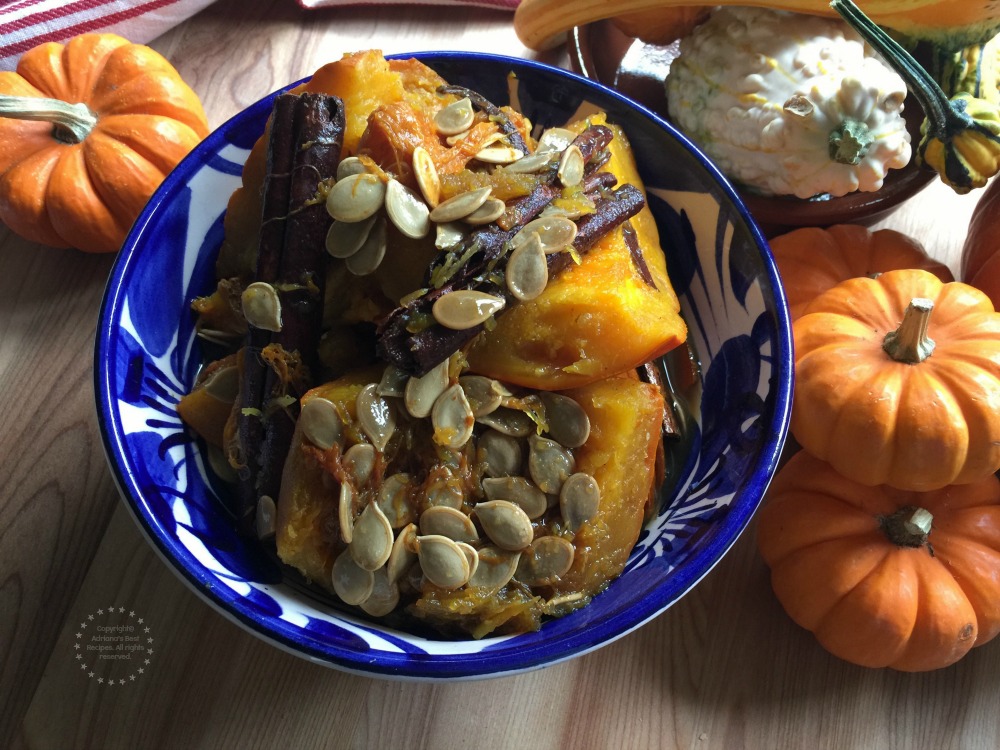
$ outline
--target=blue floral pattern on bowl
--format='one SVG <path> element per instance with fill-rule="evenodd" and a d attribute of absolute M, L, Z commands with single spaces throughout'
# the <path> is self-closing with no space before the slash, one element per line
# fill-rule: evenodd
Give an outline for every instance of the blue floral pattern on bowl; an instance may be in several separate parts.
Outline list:
<path fill-rule="evenodd" d="M 133 227 L 111 275 L 100 317 L 95 374 L 99 420 L 112 472 L 140 528 L 168 564 L 214 607 L 262 638 L 307 658 L 356 672 L 407 678 L 465 678 L 508 674 L 554 663 L 597 648 L 635 629 L 674 603 L 718 562 L 750 520 L 775 469 L 787 430 L 791 383 L 790 323 L 773 261 L 763 239 L 725 179 L 682 135 L 651 113 L 610 90 L 572 74 L 529 61 L 478 54 L 434 53 L 415 55 L 451 82 L 472 87 L 499 104 L 509 101 L 512 71 L 517 78 L 516 104 L 536 126 L 558 125 L 600 108 L 625 129 L 635 151 L 700 367 L 700 397 L 691 397 L 692 418 L 686 426 L 692 449 L 661 493 L 659 512 L 645 527 L 622 576 L 586 608 L 545 624 L 539 632 L 479 640 L 436 640 L 386 628 L 296 586 L 259 546 L 237 537 L 225 508 L 226 490 L 208 468 L 203 447 L 181 423 L 174 407 L 193 382 L 202 356 L 189 306 L 192 299 L 214 288 L 214 258 L 223 236 L 222 220 L 228 197 L 240 183 L 241 165 L 263 129 L 275 93 L 243 111 L 208 137 L 164 182 Z"/>

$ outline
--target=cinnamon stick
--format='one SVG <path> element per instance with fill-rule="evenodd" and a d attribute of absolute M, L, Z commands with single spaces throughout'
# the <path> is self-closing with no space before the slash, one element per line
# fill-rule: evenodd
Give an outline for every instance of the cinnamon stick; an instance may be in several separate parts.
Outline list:
<path fill-rule="evenodd" d="M 343 141 L 344 113 L 341 100 L 325 94 L 280 94 L 272 112 L 256 278 L 276 288 L 281 304 L 281 329 L 275 333 L 250 326 L 243 356 L 243 375 L 237 422 L 239 450 L 243 465 L 239 468 L 239 530 L 251 534 L 258 498 L 264 494 L 276 499 L 283 466 L 294 427 L 298 398 L 310 385 L 321 327 L 325 259 L 324 238 L 331 221 L 319 196 L 322 181 L 335 175 Z"/>
<path fill-rule="evenodd" d="M 390 313 L 378 328 L 378 353 L 381 358 L 418 376 L 424 374 L 469 342 L 483 330 L 483 325 L 457 331 L 434 323 L 418 331 L 409 331 L 413 320 L 428 319 L 435 300 L 444 294 L 457 289 L 471 289 L 506 298 L 509 307 L 517 301 L 493 279 L 498 272 L 502 274 L 508 257 L 504 252 L 504 246 L 517 230 L 477 232 L 477 240 L 482 243 L 481 249 L 443 286 L 433 289 Z M 578 221 L 578 234 L 572 245 L 578 255 L 585 255 L 599 238 L 638 213 L 645 204 L 643 193 L 633 185 L 626 184 L 597 201 L 594 212 Z M 568 252 L 547 255 L 550 279 L 574 262 Z"/>

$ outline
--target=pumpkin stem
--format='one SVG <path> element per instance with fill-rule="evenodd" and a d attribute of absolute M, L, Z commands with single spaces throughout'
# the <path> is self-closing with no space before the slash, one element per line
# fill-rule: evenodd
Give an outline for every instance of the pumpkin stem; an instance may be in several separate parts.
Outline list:
<path fill-rule="evenodd" d="M 892 543 L 899 546 L 910 547 L 928 546 L 927 541 L 932 528 L 933 515 L 925 509 L 915 506 L 905 506 L 889 516 L 883 516 L 879 518 L 880 527 Z"/>
<path fill-rule="evenodd" d="M 927 335 L 931 312 L 934 306 L 933 301 L 925 298 L 913 298 L 907 308 L 902 321 L 898 329 L 887 333 L 883 341 L 883 350 L 895 361 L 911 364 L 919 364 L 931 355 L 936 345 L 935 341 Z"/>
<path fill-rule="evenodd" d="M 830 133 L 828 144 L 830 158 L 837 163 L 849 165 L 858 165 L 869 151 L 874 139 L 867 124 L 852 118 L 846 118 L 841 124 Z"/>
<path fill-rule="evenodd" d="M 0 95 L 0 117 L 49 122 L 53 124 L 53 136 L 66 143 L 80 143 L 86 138 L 98 121 L 97 116 L 83 103 L 72 104 L 56 99 L 49 98 Z"/>

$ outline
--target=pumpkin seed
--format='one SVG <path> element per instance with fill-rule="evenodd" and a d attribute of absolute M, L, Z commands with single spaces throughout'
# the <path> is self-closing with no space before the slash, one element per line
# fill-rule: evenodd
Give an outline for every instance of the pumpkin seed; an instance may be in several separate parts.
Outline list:
<path fill-rule="evenodd" d="M 479 541 L 479 536 L 474 524 L 470 518 L 459 510 L 445 506 L 435 506 L 429 508 L 422 513 L 419 520 L 419 531 L 422 536 L 438 535 L 447 537 L 457 542 L 474 543 Z"/>
<path fill-rule="evenodd" d="M 436 474 L 427 482 L 424 493 L 425 502 L 428 507 L 449 507 L 457 510 L 461 509 L 464 503 L 464 495 L 461 480 L 448 472 L 441 472 Z"/>
<path fill-rule="evenodd" d="M 276 529 L 276 506 L 274 501 L 270 496 L 265 494 L 259 498 L 256 508 L 255 523 L 258 539 L 263 540 L 274 536 Z"/>
<path fill-rule="evenodd" d="M 488 537 L 497 547 L 510 551 L 522 550 L 531 543 L 534 532 L 531 522 L 524 510 L 514 503 L 504 500 L 493 500 L 477 504 L 473 510 Z"/>
<path fill-rule="evenodd" d="M 390 476 L 384 480 L 379 491 L 377 502 L 381 511 L 388 520 L 391 528 L 396 529 L 401 528 L 412 522 L 415 517 L 415 512 L 411 505 L 410 498 L 410 475 L 406 473 L 398 473 Z"/>
<path fill-rule="evenodd" d="M 492 192 L 491 185 L 458 194 L 438 204 L 429 214 L 430 220 L 436 223 L 443 223 L 456 221 L 464 218 L 484 204 Z"/>
<path fill-rule="evenodd" d="M 549 437 L 567 448 L 578 448 L 585 444 L 589 437 L 591 427 L 589 417 L 584 409 L 573 399 L 562 394 L 551 392 L 539 392 L 539 396 L 544 404 Z"/>
<path fill-rule="evenodd" d="M 575 145 L 570 145 L 562 152 L 557 172 L 557 176 L 559 180 L 564 187 L 574 187 L 580 184 L 583 177 L 585 166 L 585 160 L 579 147 Z"/>
<path fill-rule="evenodd" d="M 476 573 L 479 563 L 479 558 L 476 548 L 469 544 L 464 542 L 458 541 L 457 544 L 466 556 L 470 569 L 469 580 Z"/>
<path fill-rule="evenodd" d="M 445 360 L 433 368 L 423 376 L 409 378 L 404 389 L 404 405 L 408 413 L 412 416 L 419 419 L 429 416 L 438 397 L 447 389 L 449 382 L 449 361 Z"/>
<path fill-rule="evenodd" d="M 356 563 L 364 569 L 373 571 L 383 566 L 387 561 L 392 549 L 394 538 L 389 521 L 377 503 L 372 502 L 367 505 L 354 525 L 353 536 L 349 548 Z"/>
<path fill-rule="evenodd" d="M 421 193 L 428 206 L 432 208 L 438 205 L 440 201 L 441 183 L 440 177 L 433 160 L 428 151 L 421 145 L 414 148 L 412 159 L 412 167 L 415 178 Z"/>
<path fill-rule="evenodd" d="M 543 153 L 535 152 L 502 167 L 505 171 L 510 173 L 525 174 L 536 173 L 542 171 L 548 167 L 553 158 L 551 153 Z"/>
<path fill-rule="evenodd" d="M 598 511 L 600 502 L 600 489 L 595 479 L 589 474 L 578 472 L 568 477 L 563 484 L 559 494 L 560 513 L 567 527 L 574 531 L 578 530 L 582 525 L 594 517 Z"/>
<path fill-rule="evenodd" d="M 530 519 L 536 519 L 544 515 L 548 507 L 548 498 L 541 490 L 524 477 L 516 476 L 505 476 L 503 477 L 490 477 L 482 479 L 482 486 L 486 496 L 490 500 L 506 500 L 512 502 L 522 508 Z"/>
<path fill-rule="evenodd" d="M 526 437 L 535 430 L 535 425 L 530 416 L 523 411 L 505 406 L 501 407 L 477 419 L 481 423 L 491 427 L 501 433 L 515 437 Z"/>
<path fill-rule="evenodd" d="M 504 214 L 506 207 L 504 201 L 496 198 L 488 198 L 479 208 L 464 217 L 462 220 L 467 223 L 473 225 L 484 225 L 495 221 Z"/>
<path fill-rule="evenodd" d="M 258 281 L 248 285 L 241 295 L 242 309 L 243 315 L 249 325 L 255 328 L 275 332 L 280 332 L 282 328 L 281 303 L 277 290 L 268 283 Z"/>
<path fill-rule="evenodd" d="M 452 222 L 436 224 L 436 232 L 435 247 L 440 250 L 445 250 L 455 246 L 462 242 L 465 237 L 465 234 L 460 225 Z"/>
<path fill-rule="evenodd" d="M 531 239 L 513 250 L 509 257 L 505 273 L 505 282 L 508 289 L 514 297 L 522 301 L 527 301 L 538 297 L 544 290 L 548 281 L 548 268 L 545 254 L 538 234 L 533 234 Z"/>
<path fill-rule="evenodd" d="M 536 485 L 545 493 L 558 493 L 566 479 L 573 473 L 575 466 L 575 460 L 571 452 L 553 440 L 542 438 L 536 435 L 531 435 L 528 440 L 529 444 L 528 462 L 529 474 Z"/>
<path fill-rule="evenodd" d="M 524 225 L 510 240 L 512 250 L 531 240 L 533 234 L 537 234 L 542 245 L 543 252 L 550 254 L 561 251 L 575 240 L 578 230 L 577 224 L 564 216 L 545 216 L 533 220 Z"/>
<path fill-rule="evenodd" d="M 493 412 L 500 406 L 503 395 L 509 393 L 501 383 L 494 379 L 478 375 L 463 375 L 458 380 L 472 409 L 473 415 L 477 418 Z"/>
<path fill-rule="evenodd" d="M 373 617 L 383 617 L 392 612 L 399 603 L 400 595 L 398 586 L 394 582 L 389 580 L 386 569 L 384 567 L 374 572 L 373 588 L 368 598 L 360 604 L 361 609 Z"/>
<path fill-rule="evenodd" d="M 520 475 L 523 462 L 523 453 L 520 441 L 513 437 L 491 429 L 484 432 L 479 439 L 477 446 L 477 460 L 484 464 L 484 474 L 489 477 L 498 477 Z"/>
<path fill-rule="evenodd" d="M 530 586 L 548 585 L 567 573 L 571 569 L 575 555 L 575 547 L 567 539 L 557 536 L 544 536 L 533 541 L 528 549 L 522 554 L 516 573 L 517 580 Z"/>
<path fill-rule="evenodd" d="M 545 614 L 554 617 L 562 617 L 584 606 L 590 601 L 590 597 L 581 592 L 574 592 L 557 596 L 548 600 L 543 604 L 542 611 Z"/>
<path fill-rule="evenodd" d="M 420 239 L 426 236 L 430 230 L 429 211 L 428 206 L 415 191 L 394 179 L 390 179 L 387 184 L 385 198 L 386 211 L 390 220 L 403 235 L 413 239 Z"/>
<path fill-rule="evenodd" d="M 345 259 L 357 253 L 365 243 L 378 216 L 373 215 L 367 219 L 355 222 L 334 221 L 331 225 L 326 237 L 326 251 L 332 257 L 338 259 Z"/>
<path fill-rule="evenodd" d="M 478 565 L 474 574 L 469 577 L 468 586 L 482 587 L 493 590 L 497 590 L 508 584 L 516 572 L 521 553 L 504 550 L 492 546 L 488 546 L 478 550 Z"/>
<path fill-rule="evenodd" d="M 357 276 L 365 276 L 374 272 L 381 263 L 385 256 L 387 245 L 387 227 L 385 219 L 380 216 L 376 220 L 370 232 L 359 250 L 344 261 L 348 271 Z"/>
<path fill-rule="evenodd" d="M 373 383 L 365 386 L 359 393 L 356 399 L 356 410 L 358 421 L 362 429 L 378 451 L 383 452 L 395 431 L 396 423 L 395 413 L 391 404 L 377 393 L 378 385 Z"/>
<path fill-rule="evenodd" d="M 469 98 L 465 97 L 442 108 L 434 116 L 433 121 L 439 133 L 446 136 L 454 136 L 467 130 L 472 126 L 475 115 L 475 111 Z"/>
<path fill-rule="evenodd" d="M 342 160 L 338 166 L 336 174 L 336 180 L 340 181 L 351 175 L 362 174 L 368 172 L 367 167 L 361 159 L 355 156 L 351 156 Z"/>
<path fill-rule="evenodd" d="M 410 568 L 417 559 L 415 551 L 416 527 L 412 522 L 400 531 L 395 540 L 388 560 L 385 567 L 389 582 L 394 583 Z"/>
<path fill-rule="evenodd" d="M 297 424 L 301 430 L 304 437 L 317 447 L 327 450 L 334 446 L 343 444 L 343 423 L 335 405 L 327 399 L 319 397 L 315 397 L 304 403 L 300 412 Z"/>
<path fill-rule="evenodd" d="M 197 329 L 197 337 L 202 340 L 228 348 L 235 347 L 237 343 L 243 338 L 244 333 L 230 331 L 226 331 L 204 327 Z"/>
<path fill-rule="evenodd" d="M 423 574 L 430 583 L 441 588 L 450 590 L 459 588 L 467 582 L 471 572 L 469 563 L 465 553 L 454 540 L 438 535 L 416 536 L 417 554 Z"/>
<path fill-rule="evenodd" d="M 472 409 L 460 384 L 456 383 L 446 389 L 436 400 L 432 408 L 431 419 L 434 431 L 433 436 L 434 442 L 448 448 L 459 449 L 471 439 L 475 420 Z"/>
<path fill-rule="evenodd" d="M 358 488 L 363 487 L 368 481 L 374 468 L 376 452 L 374 447 L 367 443 L 359 443 L 350 447 L 343 455 L 342 463 L 354 486 Z"/>
<path fill-rule="evenodd" d="M 221 402 L 232 404 L 240 393 L 240 378 L 238 368 L 234 365 L 219 368 L 206 378 L 202 385 L 206 393 Z"/>
<path fill-rule="evenodd" d="M 353 539 L 354 517 L 353 505 L 355 493 L 349 483 L 341 483 L 339 488 L 338 503 L 338 521 L 340 537 L 344 544 L 350 545 Z"/>
<path fill-rule="evenodd" d="M 470 130 L 466 130 L 456 134 L 446 137 L 445 140 L 446 144 L 450 147 L 452 147 L 464 141 L 469 135 L 471 131 Z"/>
<path fill-rule="evenodd" d="M 539 214 L 539 218 L 561 217 L 570 220 L 578 219 L 593 210 L 593 203 L 589 201 L 579 201 L 574 201 L 571 208 L 562 207 L 551 203 L 546 206 Z M 550 252 L 556 252 L 555 250 Z"/>
<path fill-rule="evenodd" d="M 505 300 L 501 297 L 472 290 L 459 289 L 444 294 L 437 298 L 432 307 L 432 314 L 436 321 L 447 328 L 455 330 L 465 330 L 483 323 L 505 307 Z"/>
<path fill-rule="evenodd" d="M 328 193 L 326 203 L 327 211 L 335 221 L 358 222 L 368 218 L 381 209 L 385 200 L 386 184 L 376 175 L 365 172 L 348 175 L 335 183 Z"/>
<path fill-rule="evenodd" d="M 499 131 L 495 131 L 486 136 L 479 145 L 480 150 L 481 149 L 500 144 L 504 146 L 510 146 L 508 135 Z"/>
<path fill-rule="evenodd" d="M 402 397 L 409 375 L 406 371 L 393 365 L 388 365 L 385 370 L 377 388 L 378 395 L 385 397 Z"/>
<path fill-rule="evenodd" d="M 513 163 L 523 158 L 525 154 L 521 150 L 508 146 L 489 146 L 480 150 L 475 154 L 475 158 L 480 161 L 485 163 L 503 165 Z"/>
<path fill-rule="evenodd" d="M 552 153 L 564 151 L 576 138 L 577 134 L 567 128 L 554 127 L 545 130 L 539 139 L 536 148 L 536 153 Z"/>
<path fill-rule="evenodd" d="M 231 484 L 238 482 L 238 476 L 222 449 L 214 445 L 208 445 L 207 449 L 208 463 L 214 473 L 223 481 Z"/>
<path fill-rule="evenodd" d="M 372 593 L 374 586 L 374 575 L 372 571 L 364 569 L 357 564 L 349 551 L 345 550 L 336 559 L 333 564 L 331 577 L 334 590 L 337 596 L 345 603 L 349 605 L 358 605 L 365 601 Z"/>

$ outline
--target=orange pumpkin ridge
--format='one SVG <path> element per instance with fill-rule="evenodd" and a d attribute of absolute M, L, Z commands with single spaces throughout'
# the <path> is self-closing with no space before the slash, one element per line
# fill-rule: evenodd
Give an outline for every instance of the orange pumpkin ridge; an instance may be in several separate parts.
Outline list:
<path fill-rule="evenodd" d="M 794 456 L 776 476 L 759 516 L 758 547 L 771 572 L 775 594 L 792 620 L 814 633 L 822 646 L 838 657 L 863 666 L 922 671 L 945 667 L 963 657 L 974 646 L 988 642 L 1000 632 L 1000 479 L 992 475 L 973 483 L 920 493 L 880 486 L 863 486 L 835 471 L 832 466 L 803 451 Z"/>
<path fill-rule="evenodd" d="M 16 72 L 0 72 L 0 100 L 5 112 L 0 118 L 0 221 L 27 240 L 59 247 L 76 247 L 87 252 L 117 252 L 135 218 L 166 175 L 209 131 L 201 101 L 159 53 L 113 34 L 83 34 L 65 44 L 45 43 L 30 50 L 21 57 Z M 39 105 L 60 111 L 48 114 L 29 113 L 30 118 L 45 118 L 41 122 L 18 119 L 26 109 L 38 110 Z M 16 102 L 9 97 L 27 97 L 27 101 Z"/>
<path fill-rule="evenodd" d="M 1000 181 L 993 180 L 980 199 L 973 211 L 963 249 L 961 274 L 963 281 L 980 289 L 988 295 L 996 308 L 1000 309 Z"/>
<path fill-rule="evenodd" d="M 844 280 L 908 268 L 920 268 L 931 272 L 943 281 L 953 281 L 954 277 L 948 267 L 930 257 L 918 241 L 894 230 L 884 229 L 873 231 L 861 225 L 841 224 L 824 229 L 812 227 L 800 228 L 774 238 L 770 243 L 786 292 L 792 321 L 799 317 L 812 299 Z"/>
<path fill-rule="evenodd" d="M 978 481 L 1000 469 L 1000 317 L 984 294 L 961 282 L 944 283 L 925 270 L 889 271 L 876 279 L 858 278 L 846 280 L 816 298 L 794 324 L 796 386 L 790 427 L 798 443 L 845 475 L 866 486 L 887 484 L 904 489 L 923 491 Z M 885 337 L 893 338 L 912 300 L 923 298 L 933 303 L 925 333 L 936 343 L 932 354 L 919 362 L 897 361 L 884 350 Z"/>

